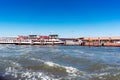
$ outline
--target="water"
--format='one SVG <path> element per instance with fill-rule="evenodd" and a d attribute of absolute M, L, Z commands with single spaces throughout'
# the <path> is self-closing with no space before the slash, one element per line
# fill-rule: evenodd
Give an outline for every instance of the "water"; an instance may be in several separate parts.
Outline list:
<path fill-rule="evenodd" d="M 0 45 L 0 80 L 120 80 L 120 48 L 118 47 L 89 47 L 71 46 L 28 46 L 30 45 L 25 46 L 13 45 Z"/>

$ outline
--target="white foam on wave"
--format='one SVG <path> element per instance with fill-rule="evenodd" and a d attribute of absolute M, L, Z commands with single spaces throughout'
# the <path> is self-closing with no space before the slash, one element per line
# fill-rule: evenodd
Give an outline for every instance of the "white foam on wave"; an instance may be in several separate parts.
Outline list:
<path fill-rule="evenodd" d="M 41 62 L 45 63 L 44 62 L 44 60 L 34 58 L 30 58 L 30 60 Z"/>
<path fill-rule="evenodd" d="M 34 72 L 30 70 L 21 71 L 21 72 L 13 67 L 10 67 L 6 68 L 6 73 L 3 75 L 6 76 L 8 75 L 14 77 L 12 78 L 16 78 L 20 80 L 26 79 L 24 80 L 40 80 L 38 79 L 43 80 L 60 80 L 55 78 L 54 78 L 50 76 L 47 76 L 45 73 L 41 72 Z"/>
<path fill-rule="evenodd" d="M 7 62 L 9 62 L 11 65 L 10 67 L 8 67 L 5 69 L 5 74 L 4 74 L 4 77 L 5 75 L 11 75 L 14 76 L 15 78 L 17 77 L 18 70 L 22 70 L 23 69 L 22 66 L 18 63 L 10 60 L 8 61 Z M 6 62 L 6 61 L 5 62 Z"/>
<path fill-rule="evenodd" d="M 64 66 L 51 62 L 44 62 L 44 64 L 45 64 L 52 67 L 60 67 L 65 68 L 65 69 L 69 76 L 81 76 L 77 74 L 82 72 L 79 71 L 79 70 L 73 67 Z"/>
<path fill-rule="evenodd" d="M 65 68 L 67 73 L 72 74 L 74 74 L 74 76 L 78 76 L 76 74 L 81 71 L 78 70 L 78 69 L 71 67 L 66 66 L 62 66 L 58 64 L 51 62 L 46 62 L 44 63 L 52 67 L 60 67 Z"/>
<path fill-rule="evenodd" d="M 73 78 L 74 78 L 78 77 L 83 79 L 88 80 L 93 77 L 91 75 L 86 73 L 82 71 L 79 71 L 78 69 L 71 66 L 64 66 L 51 62 L 44 62 L 44 64 L 45 64 L 52 67 L 61 67 L 65 69 L 68 74 L 68 76 L 66 76 L 66 79 L 71 80 Z"/>
<path fill-rule="evenodd" d="M 6 71 L 4 75 L 2 76 L 10 75 L 14 77 L 15 78 L 17 78 L 18 77 L 17 72 L 18 74 L 18 70 L 13 67 L 9 67 L 5 69 Z"/>
<path fill-rule="evenodd" d="M 51 62 L 44 62 L 44 64 L 45 64 L 52 67 L 59 66 L 61 65 Z"/>
<path fill-rule="evenodd" d="M 69 66 L 63 66 L 56 63 L 50 62 L 51 61 L 46 61 L 39 59 L 31 58 L 29 59 L 34 60 L 42 62 L 47 65 L 51 67 L 61 67 L 65 69 L 67 73 L 71 76 L 79 76 L 76 74 L 81 73 L 79 70 L 73 67 Z"/>
<path fill-rule="evenodd" d="M 20 76 L 23 78 L 25 78 L 29 80 L 36 80 L 40 79 L 41 80 L 57 80 L 57 79 L 50 77 L 41 72 L 27 72 L 29 71 L 25 72 Z"/>
<path fill-rule="evenodd" d="M 93 76 L 103 80 L 106 80 L 107 77 L 106 76 L 110 77 L 111 76 L 115 76 L 113 77 L 120 75 L 120 72 L 116 73 L 104 72 L 105 73 L 100 73 L 90 74 L 90 76 Z M 119 80 L 119 79 L 118 78 L 118 80 Z"/>
<path fill-rule="evenodd" d="M 74 74 L 76 74 L 80 71 L 78 69 L 71 67 L 65 67 L 67 73 Z"/>
<path fill-rule="evenodd" d="M 51 61 L 46 61 L 39 59 L 31 58 L 29 59 L 34 60 L 42 62 L 47 65 L 51 67 L 61 67 L 65 69 L 67 73 L 71 76 L 78 76 L 79 73 L 81 73 L 79 70 L 73 67 L 69 66 L 63 66 L 56 63 L 50 62 Z"/>
<path fill-rule="evenodd" d="M 43 62 L 44 64 L 49 66 L 52 67 L 60 67 L 65 69 L 68 74 L 68 76 L 66 76 L 68 80 L 69 79 L 77 77 L 86 78 L 84 79 L 88 78 L 86 79 L 91 78 L 91 75 L 86 73 L 82 71 L 79 71 L 78 69 L 71 66 L 65 66 L 55 63 L 49 61 L 45 61 L 40 59 L 32 58 L 29 59 L 33 60 Z"/>
<path fill-rule="evenodd" d="M 18 63 L 14 61 L 10 60 L 8 61 L 6 62 L 8 62 L 12 65 L 11 66 L 21 69 L 23 67 Z"/>
<path fill-rule="evenodd" d="M 103 72 L 105 73 L 100 73 L 90 74 L 90 75 L 98 78 L 104 80 L 106 80 L 104 76 L 110 75 L 110 73 L 108 72 Z"/>

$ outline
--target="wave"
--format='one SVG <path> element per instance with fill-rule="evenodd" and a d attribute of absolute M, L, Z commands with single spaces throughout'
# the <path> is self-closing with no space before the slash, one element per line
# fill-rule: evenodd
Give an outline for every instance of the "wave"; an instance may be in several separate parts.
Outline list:
<path fill-rule="evenodd" d="M 50 76 L 49 76 L 42 72 L 36 72 L 28 70 L 22 71 L 21 72 L 16 69 L 13 67 L 8 67 L 7 69 L 6 67 L 6 72 L 3 77 L 8 76 L 8 75 L 14 78 L 13 79 L 15 79 L 15 78 L 21 80 L 58 80 L 60 79 L 56 79 Z"/>
<path fill-rule="evenodd" d="M 31 60 L 34 60 L 42 62 L 46 65 L 48 65 L 50 67 L 57 67 L 64 68 L 65 69 L 67 73 L 71 74 L 75 74 L 74 75 L 78 73 L 79 73 L 81 72 L 77 69 L 73 67 L 63 66 L 56 63 L 50 62 L 51 61 L 46 61 L 39 59 L 31 58 Z"/>
<path fill-rule="evenodd" d="M 15 79 L 28 80 L 62 80 L 64 79 L 67 80 L 65 79 L 70 80 L 72 79 L 75 80 L 73 79 L 78 80 L 80 79 L 85 80 L 109 80 L 107 79 L 112 80 L 114 78 L 116 79 L 114 80 L 118 80 L 120 77 L 119 78 L 120 74 L 119 72 L 117 73 L 104 72 L 102 73 L 88 73 L 78 70 L 78 69 L 71 66 L 64 66 L 50 61 L 46 61 L 39 59 L 31 58 L 31 60 L 33 60 L 38 61 L 43 63 L 39 65 L 38 63 L 39 66 L 37 66 L 38 68 L 39 69 L 35 71 L 35 69 L 34 71 L 35 65 L 28 66 L 27 68 L 23 68 L 19 63 L 11 61 L 9 61 L 11 64 L 11 66 L 6 68 L 6 71 L 4 75 L 3 75 L 4 77 L 9 75 L 10 76 Z M 60 76 L 58 76 L 58 75 L 62 75 Z M 111 69 L 113 68 L 108 68 Z M 56 74 L 57 76 L 56 78 Z"/>
<path fill-rule="evenodd" d="M 112 73 L 106 72 L 105 73 L 95 74 L 91 74 L 92 78 L 90 79 L 97 80 L 119 80 L 120 78 L 120 72 L 116 73 Z"/>
<path fill-rule="evenodd" d="M 44 64 L 45 64 L 52 67 L 60 67 L 65 69 L 67 73 L 71 75 L 72 76 L 79 76 L 77 74 L 81 72 L 77 69 L 73 67 L 63 66 L 60 65 L 52 62 L 44 62 Z"/>
<path fill-rule="evenodd" d="M 37 67 L 37 70 L 41 70 L 46 71 L 49 73 L 50 73 L 54 75 L 58 75 L 57 76 L 59 75 L 61 77 L 67 77 L 65 76 L 73 78 L 74 77 L 80 77 L 84 75 L 84 72 L 78 70 L 78 69 L 71 66 L 66 66 L 60 65 L 56 63 L 48 61 L 41 60 L 39 59 L 31 58 L 31 60 L 34 60 L 39 61 L 44 63 L 38 66 L 32 66 L 30 67 L 29 65 L 29 68 L 33 68 L 31 69 L 35 68 L 36 69 Z"/>

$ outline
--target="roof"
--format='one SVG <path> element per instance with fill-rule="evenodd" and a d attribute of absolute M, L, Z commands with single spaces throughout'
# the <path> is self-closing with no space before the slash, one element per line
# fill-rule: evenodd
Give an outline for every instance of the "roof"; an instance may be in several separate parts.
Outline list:
<path fill-rule="evenodd" d="M 75 38 L 58 38 L 61 40 L 78 40 Z"/>
<path fill-rule="evenodd" d="M 120 37 L 86 37 L 82 40 L 120 40 Z"/>

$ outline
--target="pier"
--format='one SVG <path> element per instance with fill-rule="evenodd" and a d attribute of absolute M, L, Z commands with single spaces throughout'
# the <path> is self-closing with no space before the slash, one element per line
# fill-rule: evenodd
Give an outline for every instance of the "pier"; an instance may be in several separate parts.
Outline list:
<path fill-rule="evenodd" d="M 56 35 L 43 36 L 33 35 L 25 36 L 9 37 L 1 37 L 0 40 L 0 44 L 8 44 L 23 45 L 59 45 L 74 46 L 94 46 L 96 47 L 105 46 L 112 47 L 110 46 L 116 47 L 120 47 L 120 37 L 93 37 L 85 38 L 87 37 L 77 38 L 59 38 L 58 35 L 54 34 Z"/>

